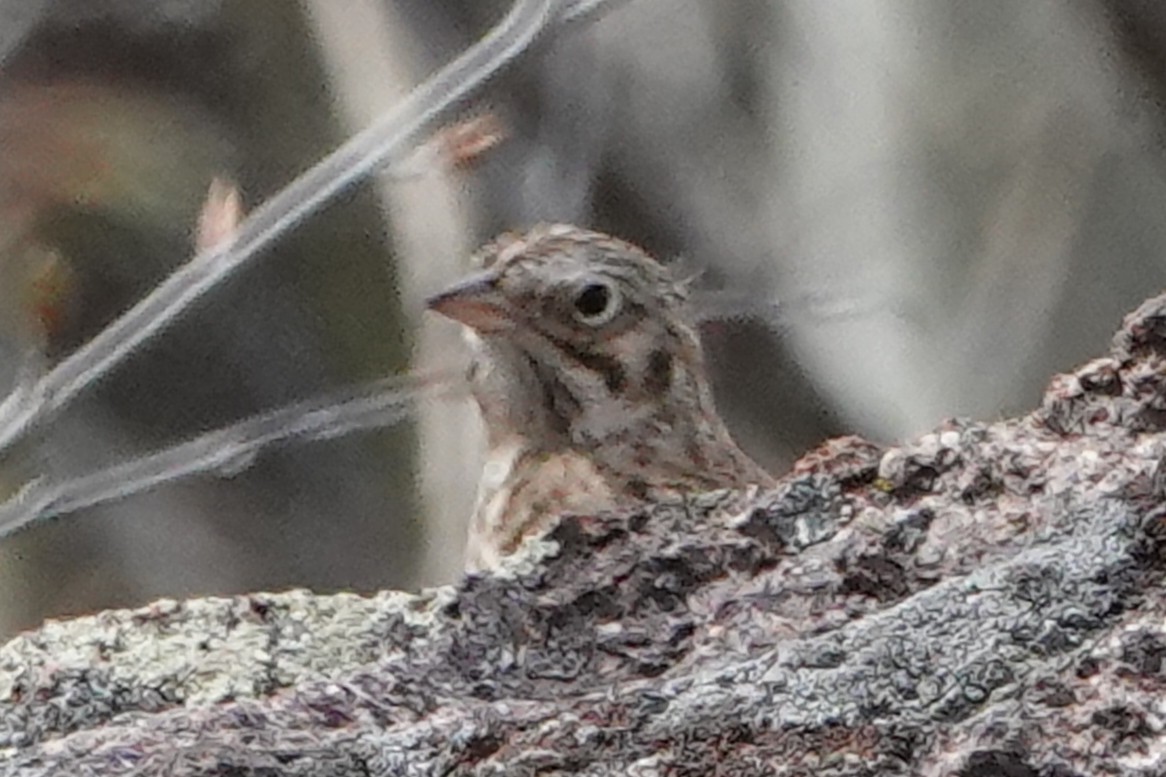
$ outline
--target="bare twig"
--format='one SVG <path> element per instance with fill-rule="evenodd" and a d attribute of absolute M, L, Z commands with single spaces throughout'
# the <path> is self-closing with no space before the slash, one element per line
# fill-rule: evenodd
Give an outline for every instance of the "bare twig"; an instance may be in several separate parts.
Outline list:
<path fill-rule="evenodd" d="M 261 453 L 275 445 L 333 438 L 360 431 L 393 426 L 408 416 L 413 401 L 421 391 L 434 391 L 441 395 L 454 392 L 458 384 L 446 375 L 405 375 L 382 379 L 360 386 L 348 388 L 270 411 L 194 438 L 180 444 L 58 484 L 41 479 L 32 480 L 17 495 L 0 506 L 0 537 L 6 536 L 35 521 L 114 501 L 193 475 L 209 474 L 232 478 L 249 468 Z"/>
<path fill-rule="evenodd" d="M 338 149 L 255 210 L 228 242 L 200 252 L 126 313 L 35 382 L 19 384 L 0 405 L 0 454 L 45 424 L 90 386 L 100 380 L 138 348 L 174 322 L 190 305 L 299 223 L 417 141 L 424 131 L 441 121 L 459 101 L 523 52 L 552 23 L 569 21 L 595 9 L 596 0 L 517 0 L 509 13 L 488 35 L 412 92 L 404 103 Z"/>

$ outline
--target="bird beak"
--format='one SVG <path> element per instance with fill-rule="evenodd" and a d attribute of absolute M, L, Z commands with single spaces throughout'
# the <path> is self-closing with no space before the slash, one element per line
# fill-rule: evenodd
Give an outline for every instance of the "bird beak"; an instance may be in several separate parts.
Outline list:
<path fill-rule="evenodd" d="M 494 273 L 486 272 L 471 277 L 428 299 L 425 305 L 431 310 L 485 334 L 501 331 L 513 327 L 514 322 L 507 313 L 504 301 L 497 287 L 497 277 Z"/>

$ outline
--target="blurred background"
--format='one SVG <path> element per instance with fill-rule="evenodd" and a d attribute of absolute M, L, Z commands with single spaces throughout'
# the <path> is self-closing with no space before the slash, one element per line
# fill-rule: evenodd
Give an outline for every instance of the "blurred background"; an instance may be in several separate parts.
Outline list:
<path fill-rule="evenodd" d="M 488 116 L 505 128 L 503 142 L 468 163 L 377 177 L 282 240 L 0 465 L 0 489 L 10 494 L 31 476 L 68 479 L 318 392 L 391 373 L 456 366 L 464 356 L 456 327 L 422 314 L 422 299 L 465 271 L 468 252 L 498 232 L 547 220 L 574 222 L 637 241 L 662 259 L 699 268 L 719 404 L 743 446 L 777 473 L 826 436 L 855 432 L 886 443 L 913 437 L 952 415 L 992 420 L 1032 408 L 1050 375 L 1102 352 L 1124 313 L 1166 285 L 1166 8 L 1151 0 L 1034 3 L 940 0 L 623 0 L 594 20 L 557 30 L 465 106 L 465 118 Z M 21 368 L 43 369 L 87 339 L 191 255 L 198 214 L 213 177 L 232 179 L 252 208 L 383 112 L 500 20 L 509 3 L 478 0 L 0 0 L 0 380 L 10 386 Z M 172 597 L 306 586 L 321 591 L 414 588 L 455 578 L 479 465 L 477 419 L 468 402 L 422 396 L 408 421 L 390 429 L 272 450 L 232 478 L 199 477 L 36 526 L 0 542 L 0 637 L 54 617 Z"/>

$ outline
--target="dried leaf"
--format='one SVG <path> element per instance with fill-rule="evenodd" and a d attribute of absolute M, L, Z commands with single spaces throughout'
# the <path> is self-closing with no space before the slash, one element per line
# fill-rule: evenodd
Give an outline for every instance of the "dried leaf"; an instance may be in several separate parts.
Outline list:
<path fill-rule="evenodd" d="M 198 253 L 211 250 L 224 244 L 235 236 L 244 215 L 241 195 L 237 186 L 225 178 L 216 177 L 211 181 L 206 199 L 199 215 L 195 239 L 195 248 Z"/>

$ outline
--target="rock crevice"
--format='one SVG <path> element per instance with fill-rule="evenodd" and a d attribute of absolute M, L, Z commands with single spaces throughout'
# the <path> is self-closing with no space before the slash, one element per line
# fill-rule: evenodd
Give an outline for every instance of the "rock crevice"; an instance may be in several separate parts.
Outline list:
<path fill-rule="evenodd" d="M 810 453 L 770 493 L 708 493 L 634 513 L 566 517 L 545 541 L 532 544 L 502 570 L 418 595 L 318 596 L 302 591 L 174 602 L 49 624 L 0 648 L 0 775 L 94 774 L 253 775 L 482 774 L 986 775 L 1161 774 L 1166 609 L 1162 590 L 1166 435 L 1166 297 L 1159 296 L 1127 318 L 1108 355 L 1053 381 L 1037 411 L 991 425 L 954 421 L 913 443 L 885 450 L 855 437 L 835 440 Z"/>

